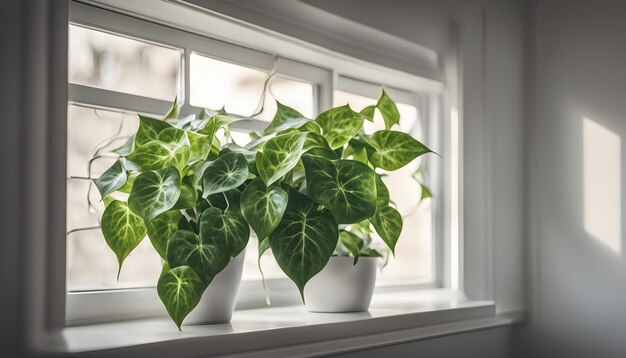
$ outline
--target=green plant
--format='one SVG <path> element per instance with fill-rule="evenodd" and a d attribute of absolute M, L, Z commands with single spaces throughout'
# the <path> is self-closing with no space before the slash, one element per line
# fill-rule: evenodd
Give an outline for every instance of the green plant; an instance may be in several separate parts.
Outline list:
<path fill-rule="evenodd" d="M 178 108 L 176 102 L 162 120 L 139 115 L 140 124 L 137 133 L 115 152 L 121 156 L 95 183 L 106 206 L 100 222 L 105 241 L 117 256 L 120 271 L 125 259 L 147 234 L 153 246 L 165 263 L 157 285 L 157 291 L 169 314 L 179 328 L 184 318 L 197 304 L 204 290 L 221 270 L 246 247 L 251 231 L 239 208 L 240 194 L 250 177 L 248 160 L 244 154 L 221 145 L 216 135 L 219 129 L 241 119 L 221 113 L 208 114 L 205 110 L 199 115 L 178 119 Z"/>
<path fill-rule="evenodd" d="M 355 265 L 362 256 L 383 256 L 371 236 L 375 231 L 392 254 L 402 230 L 402 217 L 389 198 L 389 191 L 381 178 L 386 174 L 375 171 L 393 171 L 403 167 L 421 155 L 432 151 L 406 133 L 391 130 L 392 125 L 399 123 L 400 115 L 394 101 L 383 91 L 376 105 L 367 107 L 359 113 L 354 112 L 348 105 L 331 109 L 310 120 L 293 109 L 279 103 L 275 117 L 261 136 L 257 135 L 247 148 L 256 151 L 256 166 L 260 174 L 253 189 L 250 185 L 243 194 L 257 190 L 259 195 L 246 195 L 246 203 L 242 202 L 244 215 L 259 238 L 259 258 L 270 247 L 279 266 L 296 285 L 302 296 L 307 282 L 325 266 L 331 256 L 353 256 Z M 363 129 L 364 120 L 373 121 L 375 111 L 381 112 L 386 129 L 367 135 Z M 428 190 L 423 184 L 423 171 L 415 176 L 421 186 L 424 199 Z M 275 194 L 276 201 L 268 200 L 267 189 Z M 266 220 L 268 215 L 275 220 Z"/>
<path fill-rule="evenodd" d="M 260 255 L 270 248 L 280 267 L 296 285 L 302 295 L 306 282 L 324 267 L 332 255 L 350 254 L 355 257 L 381 255 L 369 244 L 369 236 L 357 235 L 370 229 L 370 223 L 393 253 L 403 223 L 400 214 L 390 205 L 389 192 L 375 169 L 396 170 L 431 150 L 407 134 L 389 129 L 399 121 L 399 112 L 384 90 L 377 105 L 368 107 L 359 114 L 347 106 L 330 109 L 311 121 L 293 109 L 278 103 L 277 113 L 262 135 L 254 135 L 255 140 L 243 147 L 233 143 L 221 144 L 216 133 L 222 128 L 228 133 L 230 124 L 243 118 L 205 111 L 199 115 L 178 119 L 177 102 L 162 120 L 140 116 L 140 125 L 135 135 L 114 152 L 121 157 L 95 182 L 106 205 L 100 224 L 106 241 L 117 257 L 120 269 L 124 260 L 146 235 L 165 263 L 157 285 L 157 291 L 169 314 L 179 328 L 187 315 L 198 303 L 203 292 L 217 274 L 246 247 L 252 229 L 258 238 Z M 362 129 L 364 120 L 372 120 L 376 110 L 380 111 L 387 129 L 366 136 Z"/>

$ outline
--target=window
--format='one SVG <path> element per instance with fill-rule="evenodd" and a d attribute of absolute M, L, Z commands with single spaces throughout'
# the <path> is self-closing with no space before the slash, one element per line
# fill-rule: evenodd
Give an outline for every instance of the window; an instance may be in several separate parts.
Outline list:
<path fill-rule="evenodd" d="M 398 241 L 396 253 L 380 273 L 379 279 L 386 280 L 408 280 L 427 281 L 433 278 L 433 241 L 431 199 L 426 199 L 420 203 L 422 188 L 413 176 L 423 164 L 421 157 L 399 170 L 388 173 L 383 179 L 390 191 L 390 197 L 395 203 L 404 220 L 402 233 Z M 397 100 L 397 106 L 400 113 L 400 124 L 395 126 L 394 130 L 399 130 L 409 133 L 419 140 L 424 140 L 421 122 L 419 103 L 413 100 L 411 104 L 403 103 Z M 369 105 L 375 105 L 378 99 L 336 89 L 334 93 L 334 106 L 349 104 L 353 110 L 359 111 Z M 384 121 L 377 110 L 373 123 L 368 121 L 364 122 L 364 128 L 367 134 L 384 129 Z M 357 84 L 353 91 L 368 85 L 354 80 L 342 79 Z"/>
<path fill-rule="evenodd" d="M 203 108 L 218 109 L 245 116 L 255 115 L 255 120 L 233 126 L 231 136 L 239 145 L 249 141 L 248 132 L 261 130 L 272 118 L 276 108 L 274 98 L 311 118 L 329 106 L 349 103 L 355 111 L 375 102 L 382 84 L 398 104 L 402 118 L 399 128 L 427 142 L 427 95 L 414 88 L 407 90 L 394 89 L 397 82 L 403 85 L 404 75 L 393 76 L 386 72 L 373 72 L 376 81 L 391 79 L 376 85 L 343 76 L 343 72 L 357 66 L 347 66 L 345 58 L 340 66 L 334 66 L 335 57 L 325 64 L 309 64 L 150 22 L 81 4 L 72 3 L 69 28 L 69 84 L 67 165 L 67 263 L 68 321 L 83 317 L 80 310 L 91 296 L 104 293 L 111 295 L 133 294 L 144 307 L 132 308 L 136 312 L 145 309 L 140 315 L 152 314 L 153 304 L 146 304 L 147 300 L 159 301 L 153 289 L 161 269 L 161 261 L 146 239 L 127 257 L 117 282 L 117 260 L 106 244 L 98 227 L 98 220 L 104 208 L 92 179 L 96 178 L 114 162 L 115 158 L 99 154 L 123 144 L 109 139 L 117 135 L 132 135 L 139 124 L 134 112 L 157 116 L 165 112 L 174 98 L 178 98 L 182 115 L 197 113 Z M 418 160 L 403 170 L 387 178 L 392 197 L 405 217 L 405 224 L 397 255 L 381 273 L 382 281 L 389 285 L 402 281 L 403 283 L 435 285 L 437 256 L 433 206 L 430 199 L 415 207 L 421 194 L 419 185 L 410 178 L 417 168 L 426 164 Z M 251 241 L 247 248 L 240 299 L 249 307 L 264 303 L 257 264 L 257 244 Z M 293 289 L 274 260 L 262 259 L 262 267 L 272 293 Z M 374 132 L 378 127 L 367 122 L 365 131 Z M 273 74 L 263 97 L 264 84 L 272 70 Z M 402 188 L 402 192 L 394 192 L 394 188 Z M 425 176 L 426 183 L 433 178 Z"/>

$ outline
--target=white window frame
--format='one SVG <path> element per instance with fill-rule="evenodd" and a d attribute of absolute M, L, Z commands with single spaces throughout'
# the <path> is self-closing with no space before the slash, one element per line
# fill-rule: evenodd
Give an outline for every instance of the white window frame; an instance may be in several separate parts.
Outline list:
<path fill-rule="evenodd" d="M 153 6 L 144 6 L 140 16 L 131 9 L 118 8 L 121 4 L 116 1 L 101 1 L 94 5 L 75 2 L 69 2 L 69 23 L 126 36 L 144 41 L 183 50 L 183 66 L 189 63 L 189 54 L 195 52 L 221 60 L 269 71 L 276 61 L 276 73 L 314 84 L 315 113 L 332 106 L 333 89 L 338 89 L 375 98 L 379 95 L 380 87 L 384 86 L 393 98 L 400 102 L 414 105 L 420 110 L 424 110 L 422 126 L 426 143 L 435 148 L 439 145 L 437 141 L 441 137 L 437 126 L 429 126 L 430 122 L 437 121 L 435 108 L 441 105 L 440 97 L 443 85 L 438 81 L 362 61 L 335 53 L 313 54 L 306 46 L 285 41 L 275 34 L 262 44 L 254 43 L 255 39 L 247 38 L 248 43 L 242 42 L 241 32 L 228 36 L 218 31 L 200 33 L 198 29 L 182 28 L 183 24 L 176 25 L 161 18 L 157 24 L 150 16 L 150 11 L 164 11 L 157 9 L 165 4 L 160 2 Z M 154 288 L 72 292 L 66 295 L 66 324 L 71 325 L 147 317 L 165 314 Z M 170 102 L 69 83 L 69 102 L 100 108 L 112 108 L 141 113 L 166 112 Z M 400 282 L 385 282 L 377 286 L 377 291 L 395 291 L 431 287 L 442 287 L 446 281 L 442 264 L 450 260 L 444 258 L 444 230 L 440 229 L 445 223 L 440 214 L 446 205 L 433 206 L 435 241 L 434 269 L 435 277 L 429 282 L 404 281 Z M 273 298 L 273 306 L 299 303 L 299 298 L 288 279 L 268 279 L 267 284 Z M 265 300 L 260 283 L 253 281 L 243 281 L 237 309 L 263 307 Z M 190 105 L 188 96 L 189 84 L 188 71 L 182 71 L 178 92 L 182 114 L 196 113 L 201 109 Z M 429 183 L 435 195 L 443 198 L 441 166 L 428 160 Z M 262 130 L 265 122 L 252 120 L 232 127 L 242 130 Z M 196 12 L 192 15 L 202 20 L 225 21 L 211 14 Z M 115 7 L 115 12 L 100 8 L 103 4 Z M 187 18 L 186 26 L 193 25 L 195 18 Z M 363 77 L 363 73 L 367 74 L 367 81 L 353 79 Z M 128 6 L 137 6 L 138 2 L 129 2 Z M 149 17 L 148 21 L 137 17 Z"/>

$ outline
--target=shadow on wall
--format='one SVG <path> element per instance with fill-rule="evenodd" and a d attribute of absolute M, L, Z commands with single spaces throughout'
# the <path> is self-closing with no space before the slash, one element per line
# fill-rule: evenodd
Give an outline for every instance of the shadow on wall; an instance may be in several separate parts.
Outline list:
<path fill-rule="evenodd" d="M 583 117 L 582 121 L 583 147 L 583 191 L 584 229 L 591 238 L 602 244 L 616 254 L 621 255 L 622 251 L 621 232 L 621 139 L 618 135 L 589 118 Z"/>

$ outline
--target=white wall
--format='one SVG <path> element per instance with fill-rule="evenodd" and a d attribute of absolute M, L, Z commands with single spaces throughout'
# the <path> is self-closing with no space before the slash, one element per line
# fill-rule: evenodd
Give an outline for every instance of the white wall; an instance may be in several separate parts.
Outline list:
<path fill-rule="evenodd" d="M 624 239 L 626 184 L 624 148 L 626 133 L 626 2 L 601 0 L 589 1 L 554 0 L 550 1 L 535 1 L 530 8 L 531 29 L 529 74 L 533 79 L 528 93 L 532 105 L 529 120 L 527 171 L 530 185 L 528 215 L 532 243 L 530 252 L 532 331 L 537 348 L 532 357 L 626 357 L 626 243 Z"/>

